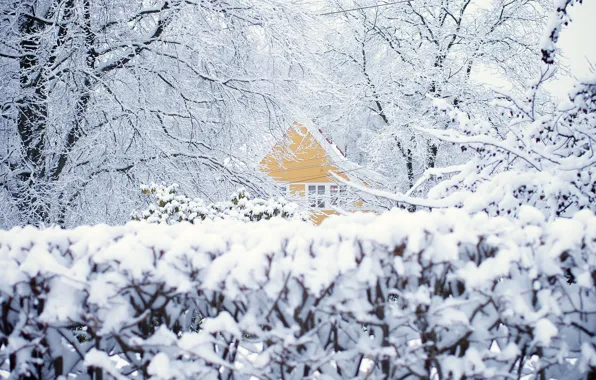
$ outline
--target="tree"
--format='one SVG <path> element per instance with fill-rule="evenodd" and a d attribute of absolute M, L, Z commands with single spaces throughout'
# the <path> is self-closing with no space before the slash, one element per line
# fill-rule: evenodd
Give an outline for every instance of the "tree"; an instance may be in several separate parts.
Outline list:
<path fill-rule="evenodd" d="M 3 93 L 1 126 L 2 140 L 0 179 L 2 197 L 16 214 L 5 222 L 7 226 L 18 224 L 101 222 L 124 220 L 139 181 L 183 179 L 186 186 L 207 197 L 242 185 L 259 194 L 270 185 L 251 162 L 267 144 L 257 143 L 280 134 L 276 127 L 286 125 L 293 102 L 290 95 L 306 69 L 295 70 L 299 57 L 306 55 L 296 31 L 309 22 L 295 2 L 269 2 L 235 1 L 229 2 L 164 0 L 153 2 L 114 0 L 4 1 L 1 6 L 0 89 Z M 295 30 L 285 27 L 291 23 Z"/>
<path fill-rule="evenodd" d="M 555 12 L 554 21 L 546 32 L 541 48 L 542 59 L 536 59 L 539 75 L 529 86 L 522 99 L 512 95 L 500 96 L 494 106 L 505 122 L 506 128 L 496 129 L 489 118 L 480 114 L 471 116 L 443 99 L 435 98 L 434 103 L 449 129 L 417 128 L 419 132 L 448 143 L 456 144 L 462 152 L 473 151 L 471 158 L 466 164 L 445 167 L 427 171 L 408 193 L 391 196 L 394 200 L 429 208 L 462 207 L 471 212 L 486 212 L 490 215 L 516 217 L 522 205 L 531 205 L 541 210 L 547 218 L 568 217 L 583 209 L 596 210 L 596 164 L 594 146 L 596 139 L 596 79 L 594 75 L 576 83 L 567 100 L 554 111 L 542 110 L 536 103 L 542 86 L 553 74 L 555 63 L 556 42 L 562 26 L 569 21 L 565 8 L 574 2 L 569 1 Z M 417 190 L 419 185 L 431 178 L 439 179 L 439 183 L 429 191 L 425 200 Z"/>
<path fill-rule="evenodd" d="M 493 1 L 481 6 L 468 0 L 446 1 L 427 1 L 409 0 L 364 7 L 360 2 L 344 1 L 329 1 L 329 19 L 330 28 L 328 49 L 325 53 L 338 84 L 339 104 L 323 110 L 331 115 L 333 122 L 327 121 L 327 128 L 335 129 L 335 133 L 346 134 L 348 156 L 374 167 L 397 180 L 398 189 L 403 192 L 412 187 L 425 169 L 465 160 L 447 144 L 419 131 L 418 127 L 447 128 L 448 124 L 436 118 L 431 98 L 442 98 L 463 111 L 490 117 L 495 126 L 500 126 L 500 116 L 488 106 L 493 94 L 477 78 L 479 74 L 489 72 L 515 84 L 524 83 L 531 73 L 529 62 L 539 56 L 536 49 L 545 17 L 541 7 L 546 3 L 540 0 Z"/>

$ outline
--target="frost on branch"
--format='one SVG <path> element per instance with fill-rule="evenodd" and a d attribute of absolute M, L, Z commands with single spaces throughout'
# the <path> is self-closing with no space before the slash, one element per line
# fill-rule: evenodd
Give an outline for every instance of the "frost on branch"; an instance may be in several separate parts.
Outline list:
<path fill-rule="evenodd" d="M 540 115 L 533 106 L 535 94 L 547 75 L 546 71 L 528 95 L 528 101 L 517 101 L 511 98 L 504 99 L 499 106 L 510 119 L 505 133 L 499 134 L 485 122 L 471 119 L 456 108 L 438 103 L 439 107 L 452 122 L 451 130 L 437 130 L 427 129 L 423 131 L 444 141 L 460 144 L 462 150 L 473 150 L 477 155 L 469 163 L 458 168 L 456 174 L 438 184 L 428 194 L 431 199 L 456 199 L 451 205 L 463 207 L 470 212 L 484 211 L 496 216 L 517 216 L 522 205 L 531 205 L 539 209 L 548 217 L 569 216 L 582 209 L 596 211 L 596 74 L 576 84 L 567 102 L 561 105 L 556 113 Z"/>
<path fill-rule="evenodd" d="M 500 93 L 493 103 L 493 111 L 487 115 L 465 112 L 455 104 L 431 94 L 438 116 L 432 128 L 417 128 L 419 132 L 458 147 L 464 155 L 472 153 L 470 160 L 463 164 L 428 170 L 404 195 L 377 192 L 377 195 L 405 204 L 429 208 L 459 207 L 470 213 L 485 212 L 492 216 L 519 217 L 522 207 L 529 205 L 538 209 L 548 218 L 569 217 L 584 209 L 596 210 L 596 72 L 578 81 L 565 102 L 556 109 L 550 110 L 539 102 L 541 88 L 554 74 L 553 64 L 556 43 L 561 30 L 570 20 L 567 13 L 570 6 L 582 2 L 575 0 L 556 0 L 551 23 L 544 32 L 543 62 L 537 61 L 540 74 L 528 87 L 523 98 Z M 498 111 L 501 116 L 490 118 Z M 433 186 L 428 192 L 429 183 Z"/>
<path fill-rule="evenodd" d="M 157 223 L 172 224 L 187 221 L 193 223 L 198 223 L 205 220 L 234 219 L 244 221 L 253 221 L 266 220 L 276 217 L 293 220 L 307 220 L 306 214 L 299 211 L 297 203 L 289 202 L 282 198 L 272 198 L 268 200 L 257 198 L 252 199 L 247 190 L 242 188 L 232 194 L 229 201 L 206 204 L 202 199 L 196 198 L 192 199 L 183 194 L 178 194 L 178 184 L 167 186 L 153 184 L 149 186 L 142 185 L 141 190 L 143 194 L 149 195 L 151 203 L 145 211 L 139 213 L 135 211 L 132 215 L 133 220 L 145 220 L 151 223 Z"/>
<path fill-rule="evenodd" d="M 171 225 L 133 222 L 116 227 L 101 225 L 70 230 L 21 228 L 0 232 L 0 301 L 3 311 L 0 327 L 2 368 L 15 377 L 44 378 L 68 377 L 139 378 L 261 379 L 344 378 L 469 378 L 498 379 L 511 377 L 580 379 L 596 371 L 596 287 L 596 216 L 586 209 L 571 218 L 548 221 L 538 209 L 523 206 L 518 221 L 479 213 L 471 216 L 461 209 L 412 213 L 396 210 L 379 216 L 364 214 L 336 218 L 318 227 L 306 223 L 280 220 L 246 224 L 237 220 L 207 220 L 197 225 L 182 223 Z M 198 331 L 192 328 L 193 309 L 205 318 Z M 74 335 L 77 326 L 86 326 L 86 339 L 80 343 Z"/>
<path fill-rule="evenodd" d="M 553 64 L 555 61 L 556 44 L 558 41 L 562 27 L 568 25 L 571 20 L 568 13 L 568 8 L 576 4 L 576 3 L 581 4 L 583 0 L 554 0 L 555 10 L 551 15 L 551 16 L 541 43 L 541 47 L 542 61 L 546 64 Z"/>

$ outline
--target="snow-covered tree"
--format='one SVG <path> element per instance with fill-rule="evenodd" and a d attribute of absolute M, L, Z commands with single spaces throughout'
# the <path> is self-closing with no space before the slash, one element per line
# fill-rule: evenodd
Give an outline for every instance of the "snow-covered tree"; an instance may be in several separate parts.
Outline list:
<path fill-rule="evenodd" d="M 275 217 L 279 217 L 284 219 L 307 220 L 307 215 L 299 210 L 299 206 L 282 198 L 271 198 L 267 200 L 259 198 L 252 198 L 247 190 L 242 188 L 232 194 L 229 201 L 206 204 L 203 200 L 198 198 L 192 199 L 183 194 L 178 194 L 178 184 L 167 186 L 153 184 L 149 186 L 142 185 L 141 189 L 144 194 L 150 196 L 150 203 L 147 209 L 141 212 L 134 212 L 132 216 L 134 220 L 145 220 L 151 223 L 175 224 L 184 221 L 192 223 L 199 223 L 205 220 L 234 219 L 244 221 L 254 221 L 267 220 Z"/>
<path fill-rule="evenodd" d="M 346 140 L 347 156 L 364 165 L 369 165 L 395 179 L 400 191 L 408 190 L 427 168 L 465 161 L 466 157 L 435 138 L 420 132 L 418 127 L 448 128 L 447 124 L 436 118 L 431 98 L 441 98 L 466 112 L 483 115 L 491 119 L 492 123 L 500 127 L 500 115 L 488 106 L 492 93 L 483 82 L 482 75 L 501 78 L 504 83 L 524 84 L 533 72 L 531 62 L 539 56 L 537 47 L 545 19 L 543 6 L 548 3 L 541 0 L 498 0 L 481 3 L 467 0 L 445 1 L 416 0 L 400 2 L 375 3 L 368 6 L 360 2 L 330 0 L 325 17 L 329 24 L 328 45 L 325 56 L 330 71 L 336 80 L 337 92 L 333 102 L 325 103 L 320 113 L 321 124 Z"/>
<path fill-rule="evenodd" d="M 536 372 L 541 378 L 583 378 L 565 358 L 572 353 L 594 352 L 592 325 L 596 323 L 590 316 L 593 312 L 594 286 L 596 279 L 594 247 L 586 239 L 579 243 L 586 251 L 570 249 L 568 243 L 576 240 L 574 221 L 596 212 L 596 164 L 593 148 L 596 137 L 596 72 L 579 80 L 569 94 L 569 99 L 552 112 L 541 110 L 536 103 L 537 95 L 545 81 L 552 75 L 556 61 L 556 42 L 563 28 L 569 21 L 568 8 L 582 1 L 559 1 L 541 43 L 541 60 L 535 60 L 539 77 L 532 82 L 522 98 L 512 95 L 500 96 L 492 105 L 507 122 L 504 129 L 495 129 L 489 118 L 464 112 L 457 106 L 437 97 L 433 102 L 449 125 L 449 129 L 418 128 L 419 132 L 458 146 L 462 152 L 473 151 L 471 159 L 465 164 L 427 170 L 424 176 L 405 195 L 370 191 L 398 202 L 436 210 L 457 207 L 469 214 L 488 215 L 487 221 L 512 220 L 527 232 L 537 228 L 547 233 L 534 235 L 532 244 L 547 245 L 555 239 L 557 247 L 550 256 L 556 263 L 541 263 L 535 256 L 519 257 L 510 261 L 508 272 L 485 294 L 487 302 L 494 304 L 500 316 L 505 340 L 496 340 L 502 349 L 504 343 L 511 342 L 512 329 L 520 333 L 515 341 L 521 351 L 511 369 L 516 367 L 521 375 L 524 357 L 534 356 Z M 532 327 L 527 315 L 509 315 L 509 310 L 515 310 L 515 302 L 505 294 L 497 295 L 498 291 L 512 291 L 530 296 L 537 313 L 555 305 L 553 318 Z M 430 178 L 436 178 L 440 183 L 428 192 L 417 193 L 417 187 Z M 475 268 L 497 264 L 491 258 L 493 254 L 483 257 L 469 256 L 473 262 L 484 261 L 481 265 L 467 264 Z M 549 331 L 560 339 L 547 348 L 538 344 Z M 502 240 L 516 245 L 514 236 Z M 588 371 L 594 376 L 596 368 L 590 363 Z M 529 342 L 520 348 L 519 341 Z M 483 275 L 480 270 L 473 275 Z M 584 302 L 590 305 L 583 309 Z"/>
<path fill-rule="evenodd" d="M 293 119 L 291 109 L 302 86 L 295 86 L 307 73 L 307 51 L 299 31 L 309 23 L 300 1 L 190 1 L 170 0 L 144 1 L 112 0 L 22 1 L 0 2 L 0 90 L 3 94 L 0 107 L 0 198 L 10 216 L 4 215 L 3 225 L 52 223 L 67 224 L 125 221 L 139 183 L 153 181 L 178 182 L 195 189 L 206 198 L 244 186 L 258 195 L 272 185 L 257 171 L 256 159 L 268 145 L 261 142 L 280 136 Z"/>
<path fill-rule="evenodd" d="M 492 102 L 491 107 L 501 113 L 506 128 L 495 129 L 490 119 L 482 115 L 471 115 L 443 99 L 435 98 L 434 103 L 444 123 L 449 125 L 448 129 L 416 128 L 419 132 L 449 143 L 454 143 L 463 152 L 473 151 L 468 163 L 429 170 L 406 194 L 390 196 L 395 200 L 431 208 L 462 207 L 472 213 L 482 211 L 490 215 L 516 217 L 522 205 L 531 205 L 539 209 L 549 218 L 568 217 L 585 208 L 596 211 L 596 164 L 594 146 L 596 139 L 596 72 L 580 80 L 569 93 L 569 98 L 554 111 L 546 112 L 537 107 L 536 100 L 543 84 L 552 76 L 555 62 L 555 44 L 563 24 L 569 21 L 564 7 L 557 10 L 542 42 L 542 60 L 536 59 L 539 76 L 529 86 L 523 97 L 519 98 L 513 95 L 501 95 Z M 430 178 L 442 178 L 438 184 L 428 192 L 428 197 L 423 198 L 417 191 L 419 185 Z"/>

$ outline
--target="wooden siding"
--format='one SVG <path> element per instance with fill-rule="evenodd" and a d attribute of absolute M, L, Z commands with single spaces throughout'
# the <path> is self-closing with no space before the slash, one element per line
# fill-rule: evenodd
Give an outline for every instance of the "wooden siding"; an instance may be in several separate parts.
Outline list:
<path fill-rule="evenodd" d="M 285 141 L 279 143 L 274 146 L 271 153 L 264 158 L 260 163 L 262 171 L 281 184 L 289 185 L 290 196 L 296 196 L 307 200 L 307 184 L 311 183 L 316 184 L 334 183 L 338 181 L 328 172 L 332 171 L 344 178 L 349 179 L 345 175 L 339 172 L 339 168 L 332 163 L 326 151 L 309 132 L 307 128 L 295 123 L 294 128 L 290 128 Z M 334 211 L 326 209 L 310 209 L 311 219 L 315 224 L 319 224 L 330 215 L 338 214 Z"/>
<path fill-rule="evenodd" d="M 272 153 L 265 157 L 261 162 L 262 170 L 277 182 L 289 184 L 298 183 L 323 183 L 336 182 L 335 178 L 329 174 L 330 171 L 339 172 L 338 168 L 332 164 L 325 150 L 314 138 L 305 127 L 300 127 L 296 128 L 290 128 L 288 132 L 287 141 L 276 144 L 273 148 Z M 342 177 L 347 178 L 343 174 Z"/>

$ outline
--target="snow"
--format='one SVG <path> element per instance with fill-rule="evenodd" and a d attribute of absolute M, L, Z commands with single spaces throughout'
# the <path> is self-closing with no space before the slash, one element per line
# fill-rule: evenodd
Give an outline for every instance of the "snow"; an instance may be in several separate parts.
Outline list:
<path fill-rule="evenodd" d="M 139 212 L 133 212 L 131 215 L 134 220 L 145 220 L 150 223 L 175 224 L 182 222 L 199 223 L 206 221 L 225 219 L 232 219 L 246 221 L 281 218 L 288 219 L 307 220 L 306 214 L 300 212 L 297 204 L 289 202 L 282 198 L 270 199 L 252 198 L 250 194 L 246 189 L 242 188 L 232 194 L 229 201 L 207 204 L 201 199 L 192 199 L 182 194 L 178 194 L 179 185 L 173 184 L 169 186 L 153 184 L 149 186 L 141 184 L 141 193 L 149 195 L 151 202 L 146 210 Z"/>
<path fill-rule="evenodd" d="M 204 321 L 202 327 L 206 333 L 211 333 L 224 332 L 229 333 L 238 338 L 242 337 L 242 333 L 236 324 L 236 322 L 230 314 L 226 312 L 221 312 L 217 317 L 213 318 L 209 318 Z"/>
<path fill-rule="evenodd" d="M 548 319 L 543 318 L 536 322 L 534 329 L 535 342 L 542 346 L 549 346 L 552 339 L 558 335 L 558 330 L 556 326 Z"/>
<path fill-rule="evenodd" d="M 11 326 L 8 350 L 18 352 L 24 369 L 34 364 L 31 336 L 46 336 L 44 325 L 61 332 L 65 338 L 46 338 L 52 349 L 45 355 L 77 355 L 74 344 L 85 357 L 85 363 L 116 377 L 142 373 L 139 352 L 154 378 L 192 377 L 209 378 L 224 372 L 249 377 L 297 375 L 292 368 L 275 364 L 309 362 L 313 372 L 337 378 L 339 370 L 356 373 L 359 367 L 379 376 L 382 361 L 389 358 L 400 371 L 422 371 L 428 345 L 441 352 L 439 361 L 455 375 L 483 377 L 498 376 L 532 347 L 545 347 L 537 361 L 572 357 L 577 363 L 589 363 L 593 341 L 575 324 L 587 328 L 595 321 L 577 309 L 596 310 L 596 301 L 591 277 L 596 268 L 593 252 L 596 216 L 587 210 L 570 219 L 547 220 L 539 210 L 527 206 L 520 208 L 520 218 L 490 218 L 485 212 L 471 215 L 459 208 L 412 213 L 396 209 L 378 216 L 362 214 L 337 217 L 318 226 L 294 220 L 264 220 L 254 223 L 226 220 L 171 225 L 131 222 L 123 226 L 87 226 L 70 230 L 18 228 L 0 233 L 0 260 L 7 275 L 0 277 L 1 301 L 12 308 L 7 318 Z M 68 326 L 83 326 L 92 344 L 76 342 Z M 568 348 L 571 343 L 587 344 L 585 359 Z M 575 283 L 566 283 L 569 263 Z M 36 311 L 40 298 L 34 294 L 42 294 L 44 311 Z M 32 264 L 41 257 L 48 266 Z M 386 340 L 382 339 L 385 325 L 390 333 Z M 79 362 L 72 371 L 85 371 Z M 502 351 L 493 350 L 496 341 Z"/>
<path fill-rule="evenodd" d="M 151 200 L 146 209 L 132 215 L 138 221 L 119 226 L 97 225 L 71 229 L 22 227 L 0 232 L 0 373 L 13 377 L 85 377 L 92 368 L 106 378 L 294 379 L 389 378 L 582 378 L 596 371 L 596 288 L 596 153 L 592 144 L 596 139 L 596 74 L 581 79 L 558 108 L 541 99 L 539 88 L 553 75 L 558 37 L 569 19 L 568 8 L 579 0 L 554 0 L 555 9 L 540 45 L 543 56 L 535 77 L 517 98 L 504 93 L 491 109 L 465 80 L 456 79 L 467 70 L 455 70 L 447 84 L 462 91 L 456 96 L 474 98 L 474 102 L 460 102 L 446 85 L 434 93 L 431 104 L 417 104 L 430 86 L 437 86 L 436 72 L 391 79 L 400 89 L 377 92 L 374 83 L 384 83 L 377 67 L 386 56 L 367 43 L 376 38 L 364 38 L 358 52 L 368 55 L 366 92 L 373 95 L 385 122 L 367 140 L 377 140 L 365 160 L 376 154 L 393 167 L 384 153 L 398 149 L 418 172 L 429 164 L 428 143 L 471 151 L 444 168 L 430 168 L 403 194 L 377 188 L 387 179 L 347 160 L 338 147 L 316 132 L 312 134 L 342 171 L 353 173 L 353 188 L 383 199 L 391 206 L 417 206 L 416 213 L 396 208 L 380 215 L 357 214 L 331 218 L 318 227 L 306 222 L 297 205 L 282 198 L 253 198 L 242 188 L 224 202 L 210 203 L 178 193 L 178 186 L 148 185 L 140 188 Z M 228 182 L 248 184 L 257 191 L 261 183 L 243 158 L 230 156 L 231 147 L 215 135 L 243 141 L 251 126 L 266 124 L 266 115 L 281 115 L 274 97 L 263 96 L 264 107 L 240 107 L 276 87 L 294 96 L 282 83 L 242 71 L 253 63 L 250 58 L 230 72 L 224 59 L 208 59 L 205 66 L 219 68 L 211 76 L 191 68 L 191 75 L 209 83 L 215 96 L 203 101 L 202 89 L 185 89 L 198 104 L 218 103 L 214 114 L 202 105 L 188 110 L 189 120 L 201 112 L 201 131 L 212 135 L 213 148 L 191 136 L 192 144 L 187 144 L 187 117 L 169 116 L 161 124 L 168 137 L 163 144 L 148 143 L 164 136 L 148 127 L 137 133 L 136 127 L 157 120 L 130 110 L 136 142 L 126 148 L 132 165 L 121 166 L 122 157 L 112 160 L 107 153 L 90 157 L 95 141 L 112 134 L 115 120 L 105 122 L 107 129 L 76 137 L 87 144 L 69 147 L 69 165 L 59 178 L 49 180 L 56 159 L 44 155 L 35 163 L 25 143 L 11 143 L 2 199 L 9 199 L 27 222 L 41 222 L 29 200 L 47 196 L 52 221 L 67 199 L 88 205 L 97 193 L 111 194 L 119 175 L 135 168 L 134 178 L 151 178 L 161 159 L 178 159 L 162 167 L 179 176 L 184 166 L 213 168 L 181 180 L 188 183 L 213 182 L 212 188 L 227 188 Z M 245 28 L 234 31 L 234 23 L 259 26 L 261 6 L 286 22 L 284 1 L 253 2 L 241 12 L 223 7 L 209 14 L 208 7 L 171 8 L 176 17 L 198 16 L 215 23 L 199 25 L 197 37 L 220 50 L 233 37 L 246 46 Z M 122 52 L 117 48 L 92 69 L 114 94 L 96 93 L 107 111 L 144 109 L 145 105 L 125 97 L 103 71 L 126 84 L 131 77 L 123 71 L 143 61 L 135 53 L 129 64 L 112 66 Z M 61 106 L 53 87 L 65 91 L 65 102 L 82 92 L 59 85 L 51 74 L 33 89 L 47 89 L 48 126 L 39 124 L 48 148 L 62 149 L 64 130 L 55 126 L 74 124 L 53 114 Z M 457 30 L 437 29 L 438 35 L 458 36 L 458 55 L 497 62 L 501 53 L 482 52 L 466 43 L 470 25 L 457 23 Z M 538 13 L 527 12 L 515 2 L 501 7 L 504 32 L 519 31 L 508 21 L 519 19 L 527 23 Z M 54 46 L 40 33 L 40 50 L 81 58 L 76 32 L 72 44 Z M 167 102 L 150 113 L 178 115 L 180 97 L 171 93 L 159 100 Z M 176 42 L 176 68 L 185 71 L 185 54 L 206 53 Z M 106 119 L 96 98 L 83 112 L 89 122 Z M 142 35 L 142 26 L 135 40 L 150 47 L 143 52 L 170 54 Z M 122 138 L 132 131 L 124 128 L 105 149 L 118 156 Z M 106 28 L 130 38 L 128 26 L 115 23 Z M 149 20 L 162 20 L 164 7 L 150 9 Z M 264 33 L 260 38 L 269 43 L 291 36 Z M 532 67 L 500 66 L 521 76 Z M 370 104 L 345 94 L 351 107 Z M 121 209 L 126 191 L 108 206 Z M 233 137 L 217 132 L 238 124 Z M 227 38 L 221 39 L 203 31 L 212 27 Z M 337 120 L 362 120 L 350 111 Z M 242 141 L 242 155 L 258 149 Z M 171 23 L 175 35 L 193 36 Z M 378 28 L 385 27 L 382 11 L 377 13 Z M 132 13 L 148 31 L 156 29 Z M 228 99 L 243 99 L 233 107 L 226 106 Z M 487 6 L 478 16 L 492 17 Z M 209 186 L 200 185 L 198 191 L 207 195 Z M 243 86 L 217 91 L 235 82 Z M 421 36 L 421 49 L 432 39 Z M 413 91 L 412 102 L 401 95 Z M 357 79 L 350 87 L 362 91 Z M 99 184 L 93 177 L 111 179 Z M 18 163 L 20 151 L 27 157 Z"/>
<path fill-rule="evenodd" d="M 176 375 L 170 366 L 170 360 L 167 354 L 163 353 L 159 353 L 154 356 L 149 365 L 147 369 L 148 373 L 153 376 L 160 379 L 169 379 L 176 378 Z"/>
<path fill-rule="evenodd" d="M 92 348 L 85 356 L 84 361 L 84 365 L 88 367 L 95 367 L 100 368 L 104 370 L 109 374 L 118 380 L 123 380 L 127 378 L 119 374 L 119 372 L 114 363 L 108 355 L 108 354 L 102 351 Z"/>

